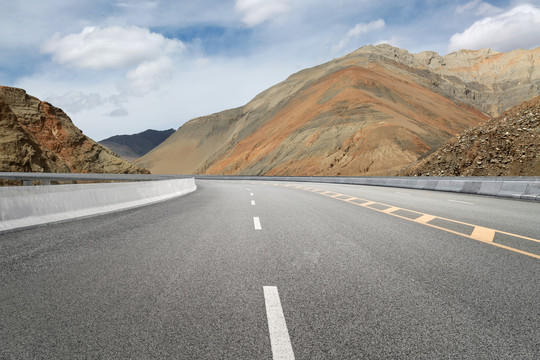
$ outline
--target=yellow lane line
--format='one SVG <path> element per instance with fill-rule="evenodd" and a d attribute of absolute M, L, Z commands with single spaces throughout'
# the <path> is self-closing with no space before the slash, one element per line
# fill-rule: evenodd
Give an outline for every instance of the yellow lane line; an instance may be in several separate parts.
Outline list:
<path fill-rule="evenodd" d="M 436 216 L 425 214 L 419 218 L 415 219 L 411 219 L 394 213 L 388 213 L 388 214 L 402 219 L 419 223 L 434 228 L 448 232 L 471 239 L 502 248 L 538 259 L 540 259 L 540 255 L 528 252 L 501 244 L 493 242 L 493 238 L 491 238 L 491 241 L 487 235 L 488 231 L 493 231 L 493 237 L 494 236 L 496 232 L 505 234 L 522 239 L 538 241 L 538 240 L 515 234 L 507 233 L 493 229 L 485 228 L 485 231 L 480 230 L 476 235 L 483 234 L 483 236 L 474 237 L 471 235 L 459 232 L 429 223 L 432 219 L 439 219 L 471 226 L 476 229 L 478 226 Z M 384 210 L 380 210 L 369 207 L 367 208 L 384 213 Z M 403 209 L 401 210 L 412 211 L 407 209 Z"/>
<path fill-rule="evenodd" d="M 528 252 L 497 243 L 493 241 L 496 233 L 502 234 L 521 239 L 540 243 L 540 240 L 524 236 L 484 227 L 438 216 L 423 213 L 382 203 L 359 198 L 344 194 L 340 194 L 332 191 L 328 191 L 317 189 L 310 189 L 310 191 L 345 202 L 387 214 L 406 220 L 414 222 L 451 233 L 498 247 L 535 258 L 540 260 L 540 255 Z M 434 224 L 428 223 L 435 219 L 444 220 L 449 222 L 468 226 L 474 228 L 471 234 L 464 233 L 445 228 Z M 398 210 L 401 210 L 417 214 L 419 217 L 413 219 L 394 213 Z M 382 210 L 369 206 L 375 204 L 389 207 Z M 348 196 L 350 198 L 342 199 L 338 196 Z M 360 200 L 364 203 L 357 203 L 353 200 Z M 337 195 L 327 195 L 328 193 Z M 287 185 L 281 185 L 288 187 Z"/>
<path fill-rule="evenodd" d="M 480 241 L 489 242 L 493 242 L 495 235 L 495 230 L 493 229 L 483 227 L 479 226 L 476 226 L 471 234 L 472 238 Z"/>
<path fill-rule="evenodd" d="M 425 214 L 416 219 L 414 219 L 414 221 L 422 224 L 426 224 L 430 221 L 438 217 L 431 215 Z"/>
<path fill-rule="evenodd" d="M 540 239 L 536 239 L 524 236 L 519 235 L 518 237 L 522 238 L 523 239 L 535 242 L 540 243 Z M 504 232 L 505 231 L 496 230 L 496 232 L 502 234 L 510 236 L 516 236 L 515 234 Z"/>

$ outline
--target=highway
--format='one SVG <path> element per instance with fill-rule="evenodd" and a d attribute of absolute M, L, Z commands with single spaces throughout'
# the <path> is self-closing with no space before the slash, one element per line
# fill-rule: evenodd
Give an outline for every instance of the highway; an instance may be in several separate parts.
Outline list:
<path fill-rule="evenodd" d="M 306 183 L 197 180 L 198 190 L 185 196 L 140 208 L 0 235 L 0 359 L 536 359 L 540 358 L 540 203 L 440 192 L 364 186 Z"/>

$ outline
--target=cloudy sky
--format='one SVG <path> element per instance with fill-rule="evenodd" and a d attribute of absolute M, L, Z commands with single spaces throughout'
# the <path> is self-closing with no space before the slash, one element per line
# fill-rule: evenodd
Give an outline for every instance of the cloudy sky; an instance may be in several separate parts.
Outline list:
<path fill-rule="evenodd" d="M 540 47 L 540 0 L 455 0 L 174 0 L 16 0 L 0 0 L 2 4 L 0 16 L 0 85 L 18 87 L 65 110 L 79 128 L 96 141 L 113 135 L 136 133 L 150 128 L 157 129 L 177 128 L 187 120 L 245 104 L 260 92 L 295 72 L 344 55 L 366 44 L 388 43 L 415 53 L 430 50 L 445 54 L 462 48 L 475 49 L 488 47 L 500 51 Z"/>

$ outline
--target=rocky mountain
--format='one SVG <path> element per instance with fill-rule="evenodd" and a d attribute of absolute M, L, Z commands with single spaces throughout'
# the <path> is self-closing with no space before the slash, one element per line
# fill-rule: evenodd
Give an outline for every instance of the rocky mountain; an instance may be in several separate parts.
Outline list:
<path fill-rule="evenodd" d="M 435 152 L 401 170 L 397 175 L 410 176 L 540 176 L 540 97 L 536 97 L 531 100 L 527 101 L 504 112 L 499 116 L 479 126 L 469 129 L 458 137 L 453 138 L 442 146 Z"/>
<path fill-rule="evenodd" d="M 176 131 L 174 129 L 162 130 L 162 131 L 150 129 L 140 133 L 129 135 L 118 135 L 99 141 L 100 144 L 107 147 L 126 160 L 132 161 L 144 155 L 160 144 Z"/>
<path fill-rule="evenodd" d="M 136 166 L 120 158 L 111 151 L 87 137 L 75 126 L 67 115 L 60 109 L 29 95 L 22 89 L 0 86 L 0 171 L 13 172 L 65 172 L 88 173 L 149 173 L 148 170 Z"/>
<path fill-rule="evenodd" d="M 424 154 L 437 148 L 449 139 L 474 126 L 481 124 L 509 107 L 540 94 L 540 48 L 500 53 L 489 50 L 471 51 L 465 50 L 441 56 L 433 52 L 415 54 L 387 45 L 368 45 L 350 54 L 315 67 L 301 71 L 258 95 L 245 106 L 194 119 L 185 124 L 163 143 L 135 162 L 155 173 L 179 173 L 269 175 L 391 175 Z"/>
<path fill-rule="evenodd" d="M 417 54 L 410 54 L 405 50 L 386 45 L 373 46 L 369 45 L 357 50 L 356 53 L 372 54 L 376 53 L 376 58 L 381 57 L 388 61 L 396 61 L 421 74 L 425 79 L 424 85 L 437 92 L 455 101 L 460 101 L 471 105 L 492 117 L 499 115 L 502 111 L 540 94 L 540 47 L 532 50 L 516 50 L 506 53 L 497 52 L 489 49 L 477 50 L 462 50 L 442 56 L 434 52 L 424 52 Z"/>

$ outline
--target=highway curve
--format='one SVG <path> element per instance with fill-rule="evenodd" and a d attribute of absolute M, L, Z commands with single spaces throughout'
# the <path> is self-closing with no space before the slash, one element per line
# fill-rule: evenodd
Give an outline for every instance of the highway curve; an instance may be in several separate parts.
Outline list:
<path fill-rule="evenodd" d="M 540 359 L 540 241 L 540 203 L 417 190 L 331 184 L 197 180 L 198 191 L 182 197 L 146 207 L 0 235 L 0 358 L 7 359 L 360 359 Z"/>

